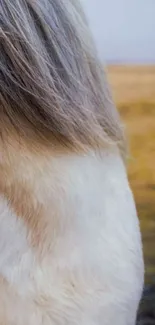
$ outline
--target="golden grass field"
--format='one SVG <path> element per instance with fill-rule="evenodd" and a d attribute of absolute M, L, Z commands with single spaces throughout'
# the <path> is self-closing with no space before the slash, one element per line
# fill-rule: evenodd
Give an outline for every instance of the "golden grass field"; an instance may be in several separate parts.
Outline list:
<path fill-rule="evenodd" d="M 155 66 L 141 66 L 108 66 L 108 72 L 109 80 L 112 86 L 113 95 L 118 108 L 125 123 L 130 147 L 130 156 L 128 164 L 129 178 L 135 196 L 141 227 L 143 237 L 145 264 L 146 262 L 146 282 L 155 282 Z"/>

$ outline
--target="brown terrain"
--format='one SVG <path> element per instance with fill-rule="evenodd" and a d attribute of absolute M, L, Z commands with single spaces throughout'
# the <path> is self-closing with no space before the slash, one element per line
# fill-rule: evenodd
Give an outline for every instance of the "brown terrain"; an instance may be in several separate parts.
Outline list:
<path fill-rule="evenodd" d="M 155 197 L 155 66 L 109 66 L 108 69 L 109 80 L 112 86 L 114 99 L 125 123 L 127 135 L 129 140 L 130 154 L 128 162 L 129 179 L 135 196 L 140 222 L 142 232 L 144 248 L 144 254 L 146 266 L 146 283 L 155 283 L 155 201 L 154 203 Z"/>

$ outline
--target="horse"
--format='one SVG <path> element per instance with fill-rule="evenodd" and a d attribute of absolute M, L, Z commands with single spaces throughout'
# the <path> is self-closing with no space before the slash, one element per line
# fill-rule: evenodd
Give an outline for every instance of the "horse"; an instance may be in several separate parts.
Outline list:
<path fill-rule="evenodd" d="M 80 4 L 77 0 L 0 0 L 0 324 L 13 325 L 134 325 L 143 287 L 143 276 L 144 272 L 141 236 L 134 200 L 127 176 L 127 147 L 124 127 L 114 103 L 106 74 L 98 57 L 87 21 Z"/>

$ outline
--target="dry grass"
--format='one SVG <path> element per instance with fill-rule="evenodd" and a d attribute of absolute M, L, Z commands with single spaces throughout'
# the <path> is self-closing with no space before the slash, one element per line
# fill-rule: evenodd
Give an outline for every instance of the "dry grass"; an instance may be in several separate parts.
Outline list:
<path fill-rule="evenodd" d="M 154 201 L 155 197 L 155 66 L 151 67 L 115 66 L 110 66 L 108 69 L 110 83 L 111 83 L 115 100 L 127 127 L 127 134 L 129 135 L 131 156 L 129 162 L 129 177 L 135 196 L 142 229 L 144 245 L 144 252 L 147 269 L 147 281 L 152 281 L 152 277 L 155 273 L 155 205 Z"/>
<path fill-rule="evenodd" d="M 132 102 L 149 103 L 155 103 L 155 66 L 109 66 L 108 70 L 109 78 L 112 84 L 115 98 L 118 104 L 127 104 Z"/>

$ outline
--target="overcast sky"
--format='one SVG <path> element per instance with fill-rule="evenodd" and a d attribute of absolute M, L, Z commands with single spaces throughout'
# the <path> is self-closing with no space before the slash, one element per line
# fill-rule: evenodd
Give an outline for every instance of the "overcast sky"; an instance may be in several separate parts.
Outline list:
<path fill-rule="evenodd" d="M 116 62 L 155 63 L 155 0 L 81 0 L 83 4 L 89 19 L 90 25 L 93 31 L 102 60 Z"/>

